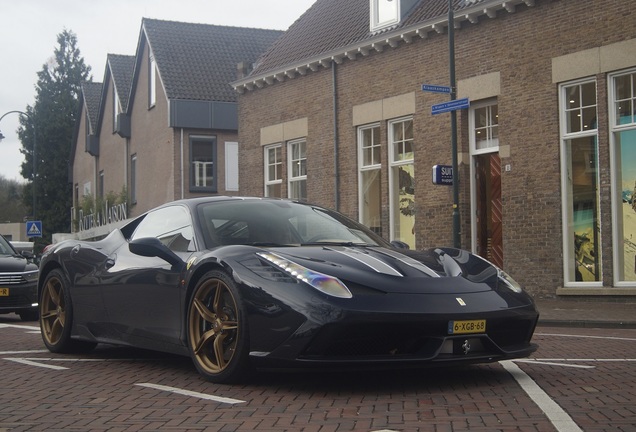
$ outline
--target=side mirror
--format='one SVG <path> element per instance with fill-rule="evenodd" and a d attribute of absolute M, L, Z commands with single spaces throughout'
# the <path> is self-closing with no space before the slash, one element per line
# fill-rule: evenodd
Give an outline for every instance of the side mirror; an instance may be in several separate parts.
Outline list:
<path fill-rule="evenodd" d="M 32 252 L 28 251 L 21 251 L 20 254 L 21 255 L 25 258 L 33 261 L 34 255 Z"/>
<path fill-rule="evenodd" d="M 394 240 L 390 242 L 392 246 L 398 249 L 410 249 L 409 245 L 406 243 L 398 240 Z"/>
<path fill-rule="evenodd" d="M 157 257 L 163 259 L 173 266 L 183 265 L 184 263 L 179 256 L 178 256 L 171 250 L 156 238 L 152 237 L 148 237 L 144 238 L 141 238 L 134 240 L 129 243 L 129 251 L 137 255 L 149 257 Z"/>

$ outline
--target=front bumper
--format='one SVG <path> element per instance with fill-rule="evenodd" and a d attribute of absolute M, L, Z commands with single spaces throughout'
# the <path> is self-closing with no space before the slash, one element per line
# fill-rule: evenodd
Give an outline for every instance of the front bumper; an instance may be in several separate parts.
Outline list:
<path fill-rule="evenodd" d="M 37 282 L 29 282 L 31 283 L 26 283 L 10 285 L 0 285 L 0 294 L 7 294 L 5 295 L 0 295 L 0 313 L 8 313 L 25 311 L 38 309 L 37 288 Z"/>

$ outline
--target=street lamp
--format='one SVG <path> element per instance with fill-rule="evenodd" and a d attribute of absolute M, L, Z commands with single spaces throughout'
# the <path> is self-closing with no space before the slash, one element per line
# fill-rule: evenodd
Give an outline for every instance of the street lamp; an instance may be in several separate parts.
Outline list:
<path fill-rule="evenodd" d="M 33 200 L 32 204 L 33 220 L 37 219 L 36 218 L 36 170 L 37 166 L 36 162 L 37 160 L 36 156 L 37 142 L 37 133 L 35 121 L 31 115 L 25 112 L 15 110 L 7 112 L 0 117 L 0 122 L 6 116 L 13 113 L 26 116 L 29 120 L 33 129 L 33 185 L 32 190 Z M 5 137 L 0 131 L 0 141 L 5 138 Z"/>
<path fill-rule="evenodd" d="M 459 207 L 459 181 L 457 131 L 457 123 L 456 110 L 451 111 L 451 135 L 453 186 L 453 210 L 452 214 L 453 234 L 453 244 L 455 248 L 461 248 L 461 242 L 460 212 Z M 454 21 L 453 0 L 448 0 L 448 32 L 449 54 L 449 65 L 450 85 L 451 91 L 450 95 L 452 100 L 456 100 L 456 82 L 455 59 Z"/>

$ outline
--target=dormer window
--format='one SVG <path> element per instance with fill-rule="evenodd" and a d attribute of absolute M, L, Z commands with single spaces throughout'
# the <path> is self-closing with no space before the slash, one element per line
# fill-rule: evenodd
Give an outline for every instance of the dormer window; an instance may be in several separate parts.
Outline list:
<path fill-rule="evenodd" d="M 398 24 L 400 21 L 400 0 L 370 0 L 370 30 L 373 32 Z"/>

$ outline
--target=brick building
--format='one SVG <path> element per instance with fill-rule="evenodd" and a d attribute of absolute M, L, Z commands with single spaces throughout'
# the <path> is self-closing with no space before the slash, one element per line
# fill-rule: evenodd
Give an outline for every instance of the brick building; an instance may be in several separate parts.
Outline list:
<path fill-rule="evenodd" d="M 92 202 L 123 201 L 126 205 L 124 214 L 117 213 L 117 220 L 136 216 L 158 205 L 178 199 L 201 195 L 238 193 L 238 143 L 237 94 L 228 83 L 237 79 L 237 63 L 252 64 L 283 32 L 278 31 L 143 19 L 136 54 L 132 56 L 108 54 L 103 83 L 85 83 L 82 88 L 80 113 L 71 155 L 71 176 L 74 187 L 73 225 L 79 238 L 94 238 L 106 234 L 112 227 L 112 212 Z"/>
<path fill-rule="evenodd" d="M 636 295 L 636 206 L 631 199 L 636 187 L 636 97 L 636 3 L 617 0 L 453 0 L 457 98 L 469 98 L 470 107 L 456 112 L 458 125 L 459 211 L 461 245 L 501 265 L 536 296 L 577 295 L 616 297 Z M 317 0 L 262 57 L 250 75 L 232 83 L 239 95 L 240 173 L 240 194 L 299 198 L 335 208 L 362 222 L 391 240 L 399 240 L 417 248 L 453 244 L 453 187 L 431 184 L 434 165 L 452 165 L 450 113 L 432 115 L 432 106 L 447 101 L 449 95 L 421 91 L 422 84 L 449 85 L 448 0 Z"/>

